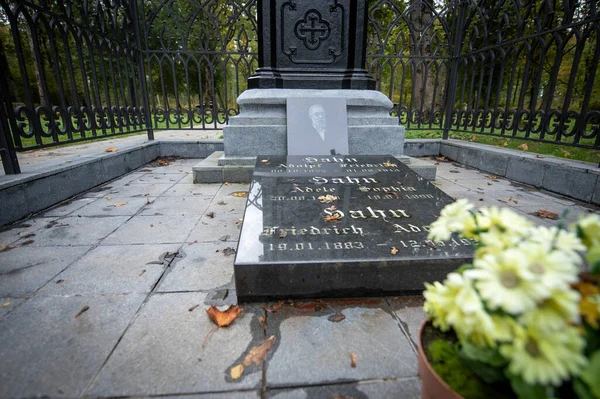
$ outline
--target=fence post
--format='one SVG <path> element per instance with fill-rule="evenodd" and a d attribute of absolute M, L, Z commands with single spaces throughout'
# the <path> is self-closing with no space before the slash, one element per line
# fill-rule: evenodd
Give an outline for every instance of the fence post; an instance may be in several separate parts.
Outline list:
<path fill-rule="evenodd" d="M 145 112 L 146 126 L 148 133 L 148 140 L 154 140 L 154 136 L 149 105 L 148 91 L 147 88 L 146 77 L 142 47 L 140 38 L 142 33 L 141 30 L 142 26 L 140 23 L 140 17 L 138 7 L 138 0 L 131 1 L 133 26 L 135 32 L 135 36 L 137 52 L 137 60 L 140 79 L 140 86 L 141 90 L 143 107 Z"/>
<path fill-rule="evenodd" d="M 6 174 L 17 174 L 21 172 L 16 152 L 14 146 L 9 125 L 9 116 L 14 116 L 12 110 L 12 102 L 10 96 L 9 87 L 5 73 L 0 73 L 0 156 L 2 160 L 3 167 Z M 8 71 L 8 63 L 6 59 L 2 43 L 0 41 L 0 71 Z"/>
<path fill-rule="evenodd" d="M 443 133 L 443 139 L 446 140 L 449 138 L 449 133 L 452 123 L 452 116 L 454 109 L 456 97 L 456 91 L 458 76 L 458 71 L 460 67 L 460 61 L 461 49 L 465 32 L 466 17 L 469 1 L 467 0 L 458 0 L 458 12 L 457 21 L 454 27 L 454 32 L 452 53 L 452 57 L 450 63 L 450 72 L 447 79 L 446 86 L 446 96 L 445 113 Z"/>

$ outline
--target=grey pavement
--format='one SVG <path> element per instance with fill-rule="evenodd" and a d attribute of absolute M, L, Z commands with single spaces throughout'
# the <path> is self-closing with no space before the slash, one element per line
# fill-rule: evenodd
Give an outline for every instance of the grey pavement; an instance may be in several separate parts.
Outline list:
<path fill-rule="evenodd" d="M 246 198 L 233 195 L 248 189 L 246 184 L 191 184 L 191 167 L 200 160 L 170 159 L 165 164 L 153 163 L 0 231 L 0 273 L 0 398 L 117 398 L 128 397 L 209 398 L 420 398 L 420 381 L 417 375 L 416 345 L 418 329 L 424 318 L 421 296 L 301 301 L 286 301 L 280 308 L 273 303 L 240 304 L 244 311 L 231 326 L 211 332 L 203 348 L 203 341 L 213 326 L 204 311 L 211 305 L 224 306 L 237 303 L 233 275 L 233 257 L 227 249 L 236 249 Z M 439 165 L 436 185 L 454 198 L 468 198 L 477 206 L 507 206 L 537 223 L 552 225 L 558 222 L 534 216 L 539 209 L 560 213 L 568 208 L 567 221 L 574 221 L 580 213 L 599 212 L 598 208 L 440 159 L 426 159 Z M 273 336 L 275 341 L 264 362 L 246 367 L 240 378 L 232 379 L 231 370 L 243 361 L 250 350 Z M 357 359 L 352 368 L 351 354 Z"/>

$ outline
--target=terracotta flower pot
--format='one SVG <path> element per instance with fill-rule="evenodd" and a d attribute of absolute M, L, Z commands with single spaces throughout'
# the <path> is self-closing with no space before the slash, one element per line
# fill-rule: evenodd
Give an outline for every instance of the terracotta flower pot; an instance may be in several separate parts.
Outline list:
<path fill-rule="evenodd" d="M 430 326 L 429 322 L 425 321 L 421 326 L 419 330 L 418 343 L 418 369 L 419 375 L 422 381 L 422 399 L 464 399 L 462 396 L 454 392 L 436 373 L 431 366 L 425 354 L 422 341 L 423 331 L 428 325 Z"/>

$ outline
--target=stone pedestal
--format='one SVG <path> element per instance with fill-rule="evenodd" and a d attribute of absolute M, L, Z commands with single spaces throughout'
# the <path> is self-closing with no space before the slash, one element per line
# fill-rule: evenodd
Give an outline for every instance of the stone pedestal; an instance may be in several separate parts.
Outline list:
<path fill-rule="evenodd" d="M 224 129 L 224 155 L 219 157 L 216 163 L 213 157 L 194 167 L 194 182 L 236 181 L 245 182 L 250 181 L 251 173 L 257 155 L 287 155 L 287 129 L 286 102 L 288 98 L 299 97 L 341 98 L 346 100 L 348 124 L 349 155 L 372 155 L 389 154 L 399 157 L 403 156 L 404 138 L 404 127 L 398 124 L 398 119 L 388 114 L 394 105 L 382 92 L 370 90 L 323 90 L 301 89 L 252 89 L 244 92 L 236 99 L 241 110 L 239 115 L 231 118 L 228 125 Z M 228 176 L 223 176 L 226 170 Z"/>

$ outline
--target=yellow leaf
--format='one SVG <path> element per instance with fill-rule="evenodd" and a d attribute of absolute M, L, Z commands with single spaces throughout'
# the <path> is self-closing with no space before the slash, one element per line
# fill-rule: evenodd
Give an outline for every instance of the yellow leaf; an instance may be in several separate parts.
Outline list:
<path fill-rule="evenodd" d="M 112 147 L 108 148 L 104 151 L 107 152 L 116 152 L 117 150 L 117 148 L 115 147 Z"/>
<path fill-rule="evenodd" d="M 524 143 L 524 144 L 519 145 L 517 148 L 521 149 L 525 151 L 528 151 L 528 145 Z"/>
<path fill-rule="evenodd" d="M 120 202 L 116 203 L 113 205 L 111 206 L 118 207 L 128 204 L 127 203 L 127 202 Z"/>
<path fill-rule="evenodd" d="M 236 380 L 240 378 L 243 373 L 244 369 L 243 365 L 241 364 L 231 368 L 230 373 L 232 379 Z"/>
<path fill-rule="evenodd" d="M 395 247 L 391 247 L 390 253 L 393 255 L 397 254 L 400 251 Z"/>
<path fill-rule="evenodd" d="M 224 185 L 226 186 L 230 186 L 230 183 L 229 182 L 225 182 Z"/>
<path fill-rule="evenodd" d="M 4 303 L 3 302 L 2 307 L 8 307 L 11 303 L 12 302 L 8 301 Z"/>
<path fill-rule="evenodd" d="M 247 197 L 248 193 L 243 191 L 239 191 L 241 192 L 234 192 L 232 195 L 235 197 Z"/>
<path fill-rule="evenodd" d="M 317 199 L 322 203 L 331 203 L 338 199 L 338 197 L 330 194 L 326 194 L 328 195 L 319 196 Z"/>

